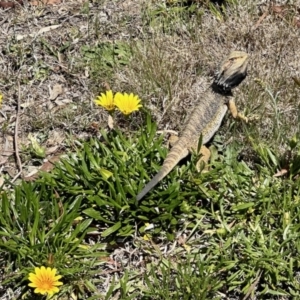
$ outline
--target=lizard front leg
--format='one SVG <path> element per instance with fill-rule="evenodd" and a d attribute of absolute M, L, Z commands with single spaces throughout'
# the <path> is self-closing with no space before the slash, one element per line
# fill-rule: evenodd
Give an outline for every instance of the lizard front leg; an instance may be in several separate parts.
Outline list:
<path fill-rule="evenodd" d="M 234 118 L 238 118 L 246 122 L 246 123 L 248 122 L 248 118 L 246 117 L 242 114 L 238 112 L 236 105 L 233 99 L 229 99 L 228 103 L 228 107 L 233 117 Z"/>

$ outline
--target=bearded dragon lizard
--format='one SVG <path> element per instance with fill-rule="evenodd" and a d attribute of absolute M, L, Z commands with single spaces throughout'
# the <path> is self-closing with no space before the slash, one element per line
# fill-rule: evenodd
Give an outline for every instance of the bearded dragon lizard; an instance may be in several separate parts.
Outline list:
<path fill-rule="evenodd" d="M 231 90 L 243 81 L 247 74 L 248 54 L 241 51 L 232 51 L 229 55 L 222 63 L 209 90 L 207 92 L 206 97 L 199 100 L 185 127 L 174 146 L 172 147 L 159 171 L 137 196 L 137 200 L 140 200 L 155 186 L 177 165 L 179 161 L 186 157 L 191 150 L 197 150 L 197 148 L 200 136 L 202 135 L 202 146 L 199 152 L 203 155 L 199 160 L 207 162 L 211 152 L 204 146 L 213 136 L 219 128 L 228 108 L 234 118 L 239 117 L 247 122 L 247 118 L 238 113 L 234 102 L 232 98 L 228 100 L 228 96 L 232 96 Z"/>

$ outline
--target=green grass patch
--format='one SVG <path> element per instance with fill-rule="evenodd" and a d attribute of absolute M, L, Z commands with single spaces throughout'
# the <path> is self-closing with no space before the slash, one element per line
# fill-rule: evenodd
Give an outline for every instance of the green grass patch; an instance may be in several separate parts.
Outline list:
<path fill-rule="evenodd" d="M 63 277 L 63 285 L 58 296 L 68 295 L 75 291 L 78 298 L 83 299 L 84 295 L 106 299 L 118 291 L 123 295 L 123 299 L 136 299 L 142 293 L 144 299 L 172 299 L 206 299 L 210 297 L 223 298 L 219 295 L 246 295 L 251 294 L 273 296 L 299 296 L 298 260 L 300 240 L 299 227 L 299 143 L 296 137 L 290 142 L 291 157 L 289 171 L 285 178 L 274 178 L 274 173 L 280 161 L 270 149 L 258 145 L 254 147 L 259 159 L 254 169 L 250 169 L 243 161 L 237 161 L 242 146 L 234 143 L 225 147 L 216 136 L 210 172 L 199 174 L 195 169 L 196 155 L 175 169 L 140 203 L 136 203 L 135 196 L 158 169 L 166 155 L 167 149 L 163 147 L 163 137 L 156 137 L 156 126 L 148 116 L 145 126 L 135 134 L 129 135 L 117 130 L 107 132 L 103 131 L 101 140 L 92 139 L 82 144 L 78 143 L 78 151 L 63 159 L 51 173 L 45 174 L 34 183 L 23 183 L 10 192 L 2 190 L 0 216 L 0 241 L 1 265 L 6 269 L 2 284 L 8 288 L 19 287 L 24 295 L 31 295 L 26 278 L 33 267 L 43 265 L 57 268 Z M 101 273 L 102 260 L 108 255 L 110 247 L 120 247 L 118 239 L 130 241 L 137 234 L 146 238 L 135 245 L 136 250 L 144 252 L 144 269 L 134 274 L 134 270 L 123 269 L 123 276 L 104 293 L 99 293 L 99 285 L 104 281 L 96 277 Z M 184 238 L 168 255 L 160 250 L 167 242 L 178 243 L 178 232 L 184 233 Z M 96 231 L 98 237 L 92 244 L 89 235 Z"/>

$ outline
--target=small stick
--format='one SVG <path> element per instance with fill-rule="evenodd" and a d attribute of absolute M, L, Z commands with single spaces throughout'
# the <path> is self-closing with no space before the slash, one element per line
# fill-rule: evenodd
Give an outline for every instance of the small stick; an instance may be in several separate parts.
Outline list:
<path fill-rule="evenodd" d="M 269 12 L 267 11 L 269 10 L 266 10 L 256 23 L 253 27 L 252 29 L 253 31 L 257 29 L 260 25 L 264 19 L 265 19 Z"/>
<path fill-rule="evenodd" d="M 19 154 L 18 141 L 18 131 L 19 123 L 20 105 L 20 97 L 21 99 L 20 92 L 20 83 L 18 80 L 18 93 L 17 108 L 15 126 L 14 139 L 15 155 L 19 171 L 20 172 L 16 175 L 18 176 L 21 175 L 22 178 L 22 165 Z M 16 180 L 16 176 L 15 176 L 14 180 Z"/>

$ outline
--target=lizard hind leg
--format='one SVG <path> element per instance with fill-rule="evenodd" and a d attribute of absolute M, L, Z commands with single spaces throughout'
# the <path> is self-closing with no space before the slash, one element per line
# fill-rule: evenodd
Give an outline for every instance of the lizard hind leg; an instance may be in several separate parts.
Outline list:
<path fill-rule="evenodd" d="M 211 153 L 210 151 L 206 146 L 202 145 L 199 152 L 201 155 L 200 159 L 197 161 L 196 166 L 197 171 L 200 172 L 200 171 L 204 172 L 208 171 L 208 169 L 207 165 L 211 155 Z M 171 135 L 168 142 L 171 146 L 172 148 L 177 141 L 178 141 L 179 137 L 174 135 Z M 193 151 L 190 147 L 189 151 L 190 153 Z"/>
<path fill-rule="evenodd" d="M 200 159 L 198 160 L 196 164 L 196 168 L 198 172 L 203 171 L 205 172 L 208 171 L 207 165 L 210 157 L 211 156 L 211 152 L 210 151 L 206 146 L 202 145 L 199 152 L 201 155 Z"/>

